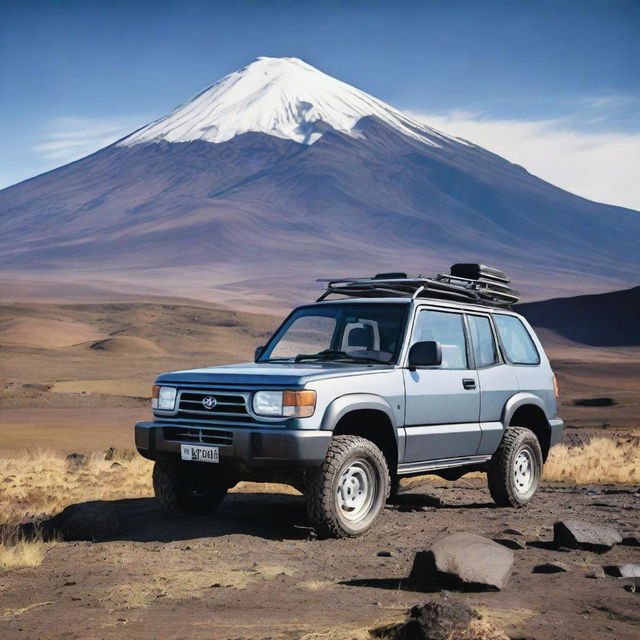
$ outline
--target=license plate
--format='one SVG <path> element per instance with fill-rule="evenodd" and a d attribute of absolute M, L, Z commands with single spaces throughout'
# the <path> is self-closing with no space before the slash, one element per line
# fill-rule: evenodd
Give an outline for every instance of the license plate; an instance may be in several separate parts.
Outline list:
<path fill-rule="evenodd" d="M 181 456 L 182 460 L 198 462 L 219 463 L 219 447 L 207 447 L 182 444 L 181 447 Z"/>

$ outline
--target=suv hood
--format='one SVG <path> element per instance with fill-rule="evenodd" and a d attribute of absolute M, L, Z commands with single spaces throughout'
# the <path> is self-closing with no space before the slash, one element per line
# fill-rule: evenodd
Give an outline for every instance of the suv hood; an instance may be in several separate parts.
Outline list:
<path fill-rule="evenodd" d="M 393 370 L 393 365 L 385 365 L 350 363 L 335 363 L 331 362 L 315 363 L 245 363 L 178 371 L 163 374 L 157 378 L 156 383 L 161 384 L 173 383 L 178 384 L 185 383 L 208 384 L 258 385 L 299 386 L 314 380 L 383 372 Z"/>

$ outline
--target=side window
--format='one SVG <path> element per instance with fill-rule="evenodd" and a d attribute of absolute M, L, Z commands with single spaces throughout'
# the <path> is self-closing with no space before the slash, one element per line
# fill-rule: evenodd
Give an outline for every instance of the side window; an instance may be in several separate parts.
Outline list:
<path fill-rule="evenodd" d="M 540 364 L 540 357 L 533 341 L 524 325 L 517 317 L 498 314 L 494 314 L 494 321 L 508 361 L 513 364 Z"/>
<path fill-rule="evenodd" d="M 440 343 L 442 348 L 442 369 L 468 369 L 465 334 L 462 314 L 427 310 L 421 310 L 417 318 L 412 343 L 423 341 L 436 341 Z"/>
<path fill-rule="evenodd" d="M 468 315 L 469 326 L 476 367 L 481 368 L 487 367 L 495 364 L 498 360 L 497 350 L 489 318 L 481 316 Z"/>

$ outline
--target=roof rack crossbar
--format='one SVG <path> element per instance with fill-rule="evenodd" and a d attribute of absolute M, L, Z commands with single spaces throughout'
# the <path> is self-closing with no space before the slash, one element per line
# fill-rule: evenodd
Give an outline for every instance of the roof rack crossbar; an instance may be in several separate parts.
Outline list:
<path fill-rule="evenodd" d="M 458 275 L 439 274 L 434 277 L 423 276 L 411 277 L 397 277 L 405 274 L 382 274 L 369 278 L 351 278 L 327 280 L 320 281 L 326 283 L 326 291 L 317 299 L 318 303 L 333 294 L 349 297 L 408 297 L 412 299 L 425 298 L 450 299 L 488 306 L 508 307 L 518 301 L 518 293 L 510 288 L 508 280 L 504 277 L 495 277 L 493 272 L 502 276 L 502 272 L 482 266 L 477 278 Z M 475 265 L 462 265 L 466 267 L 472 267 Z"/>

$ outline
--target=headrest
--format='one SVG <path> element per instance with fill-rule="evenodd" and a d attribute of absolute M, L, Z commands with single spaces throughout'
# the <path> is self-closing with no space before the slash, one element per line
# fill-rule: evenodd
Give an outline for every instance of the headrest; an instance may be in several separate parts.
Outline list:
<path fill-rule="evenodd" d="M 351 329 L 348 338 L 348 345 L 352 347 L 361 347 L 365 349 L 371 349 L 373 345 L 373 329 L 369 324 L 364 326 Z"/>

